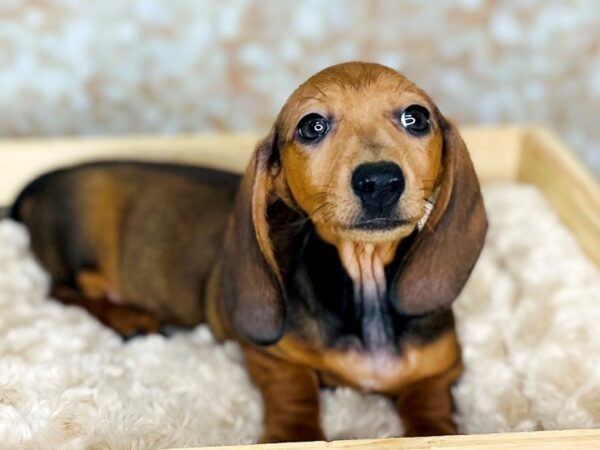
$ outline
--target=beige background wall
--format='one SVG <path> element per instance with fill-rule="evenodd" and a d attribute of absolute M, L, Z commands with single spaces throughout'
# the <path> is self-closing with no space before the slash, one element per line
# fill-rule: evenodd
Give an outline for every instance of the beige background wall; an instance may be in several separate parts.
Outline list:
<path fill-rule="evenodd" d="M 173 133 L 185 131 L 266 130 L 285 98 L 306 77 L 329 64 L 356 59 L 379 61 L 402 71 L 431 93 L 444 112 L 463 123 L 545 122 L 565 138 L 600 177 L 600 2 L 593 0 L 462 0 L 458 1 L 226 0 L 46 0 L 0 0 L 0 133 L 1 137 L 76 134 Z"/>

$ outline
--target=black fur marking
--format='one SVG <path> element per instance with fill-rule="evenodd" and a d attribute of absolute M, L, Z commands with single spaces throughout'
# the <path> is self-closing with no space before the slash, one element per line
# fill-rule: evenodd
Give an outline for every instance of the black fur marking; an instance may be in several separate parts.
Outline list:
<path fill-rule="evenodd" d="M 317 237 L 313 224 L 309 222 L 294 236 L 291 252 L 294 256 L 286 270 L 286 307 L 290 313 L 288 317 L 287 331 L 306 337 L 311 335 L 307 330 L 316 324 L 322 344 L 329 348 L 344 350 L 351 348 L 367 351 L 383 348 L 400 353 L 404 341 L 408 339 L 412 342 L 423 343 L 431 342 L 453 327 L 454 322 L 451 309 L 446 309 L 419 316 L 410 316 L 402 313 L 393 303 L 390 282 L 401 265 L 404 253 L 410 244 L 411 237 L 404 245 L 400 245 L 395 260 L 386 269 L 387 288 L 386 293 L 382 298 L 370 298 L 355 288 L 350 278 L 341 264 L 336 248 Z"/>
<path fill-rule="evenodd" d="M 361 286 L 354 286 L 354 302 L 357 318 L 360 322 L 361 326 L 360 335 L 366 349 L 381 349 L 394 348 L 394 334 L 390 319 L 389 306 L 385 295 L 381 296 L 365 294 Z"/>

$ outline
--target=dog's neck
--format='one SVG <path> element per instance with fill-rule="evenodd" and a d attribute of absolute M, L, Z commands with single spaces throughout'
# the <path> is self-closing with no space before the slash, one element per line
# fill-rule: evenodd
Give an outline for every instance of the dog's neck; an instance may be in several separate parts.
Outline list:
<path fill-rule="evenodd" d="M 355 287 L 359 289 L 362 296 L 368 296 L 374 298 L 381 298 L 385 296 L 386 290 L 385 267 L 393 261 L 400 239 L 380 242 L 372 242 L 354 241 L 343 239 L 332 233 L 317 227 L 316 232 L 322 240 L 336 247 L 340 261 L 342 265 L 352 280 Z"/>
<path fill-rule="evenodd" d="M 342 241 L 335 244 L 342 264 L 355 285 L 361 285 L 365 294 L 379 297 L 385 294 L 385 288 L 386 282 L 384 269 L 394 258 L 398 244 L 398 242 L 390 242 L 374 244 L 361 242 Z"/>
<path fill-rule="evenodd" d="M 390 321 L 388 291 L 389 282 L 386 278 L 386 267 L 394 260 L 398 246 L 401 240 L 396 240 L 376 243 L 345 240 L 337 239 L 333 236 L 325 236 L 317 230 L 318 237 L 336 248 L 340 263 L 352 282 L 353 290 L 354 309 L 360 324 L 362 339 L 365 350 L 392 350 L 394 338 L 393 326 Z"/>

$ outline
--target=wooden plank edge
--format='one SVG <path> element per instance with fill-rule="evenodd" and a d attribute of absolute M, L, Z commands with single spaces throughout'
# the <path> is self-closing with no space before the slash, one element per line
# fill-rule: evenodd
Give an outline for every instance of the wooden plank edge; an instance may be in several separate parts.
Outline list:
<path fill-rule="evenodd" d="M 523 135 L 523 150 L 520 166 L 518 180 L 534 184 L 543 192 L 561 219 L 577 237 L 582 249 L 596 265 L 600 266 L 600 187 L 593 176 L 577 159 L 555 135 L 543 127 L 529 127 Z"/>
<path fill-rule="evenodd" d="M 9 204 L 26 183 L 42 173 L 58 168 L 95 160 L 123 160 L 127 159 L 192 164 L 197 164 L 218 169 L 242 172 L 259 137 L 255 134 L 201 135 L 159 136 L 135 136 L 92 138 L 86 137 L 43 139 L 21 139 L 0 141 L 0 165 L 3 175 L 0 179 L 0 206 Z"/>
<path fill-rule="evenodd" d="M 261 134 L 247 133 L 243 134 L 188 134 L 172 136 L 152 135 L 97 137 L 84 137 L 17 139 L 0 140 L 0 165 L 2 172 L 0 179 L 0 207 L 10 204 L 22 187 L 36 176 L 57 168 L 93 160 L 120 159 L 133 159 L 194 164 L 220 169 L 241 172 L 245 169 L 251 153 Z M 521 127 L 514 126 L 498 127 L 467 126 L 461 130 L 482 181 L 516 179 L 520 157 Z"/>
<path fill-rule="evenodd" d="M 479 178 L 484 183 L 494 181 L 513 181 L 517 179 L 521 157 L 524 126 L 467 126 L 461 129 L 461 134 L 469 151 Z"/>
<path fill-rule="evenodd" d="M 325 441 L 292 443 L 243 445 L 211 447 L 194 447 L 186 450 L 205 450 L 217 448 L 221 450 L 281 450 L 285 449 L 296 450 L 348 449 L 355 450 L 453 450 L 479 450 L 483 449 L 522 450 L 598 450 L 600 446 L 600 430 L 579 430 L 545 431 L 448 436 L 413 438 L 363 439 L 326 442 Z M 171 450 L 185 450 L 180 448 Z"/>

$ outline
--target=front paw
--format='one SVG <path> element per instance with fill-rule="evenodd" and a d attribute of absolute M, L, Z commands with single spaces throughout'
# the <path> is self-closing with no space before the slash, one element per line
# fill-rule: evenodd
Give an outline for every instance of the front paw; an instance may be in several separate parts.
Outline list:
<path fill-rule="evenodd" d="M 313 426 L 299 425 L 291 426 L 273 425 L 266 428 L 259 442 L 264 443 L 298 442 L 305 441 L 322 441 L 326 439 L 323 431 L 320 426 Z"/>
<path fill-rule="evenodd" d="M 449 435 L 453 435 L 457 434 L 457 430 L 451 418 L 446 418 L 444 419 L 430 419 L 412 420 L 405 424 L 405 430 L 404 437 L 410 437 L 440 436 Z"/>

